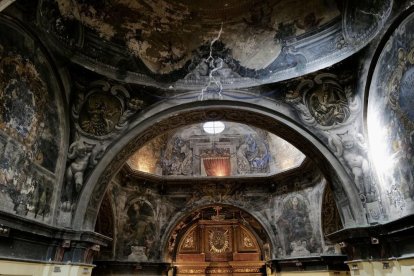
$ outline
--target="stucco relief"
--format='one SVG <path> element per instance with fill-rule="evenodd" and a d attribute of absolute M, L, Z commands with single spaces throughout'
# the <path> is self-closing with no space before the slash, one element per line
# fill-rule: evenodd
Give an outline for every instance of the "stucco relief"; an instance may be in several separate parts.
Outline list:
<path fill-rule="evenodd" d="M 311 77 L 304 77 L 295 88 L 286 93 L 285 101 L 293 105 L 298 112 L 303 123 L 309 126 L 313 126 L 323 130 L 328 130 L 347 125 L 351 121 L 355 120 L 355 117 L 361 109 L 360 99 L 353 95 L 352 84 L 349 80 L 349 76 L 340 76 L 330 73 L 321 73 Z"/>
<path fill-rule="evenodd" d="M 340 74 L 324 73 L 319 73 L 312 76 L 302 78 L 299 82 L 298 85 L 286 93 L 285 101 L 291 104 L 297 112 L 302 123 L 316 131 L 319 135 L 325 139 L 330 150 L 337 156 L 352 178 L 358 190 L 360 198 L 366 209 L 370 220 L 376 221 L 384 218 L 377 188 L 374 182 L 372 174 L 372 165 L 370 161 L 367 143 L 365 138 L 358 127 L 359 119 L 362 109 L 362 104 L 359 95 L 355 95 L 355 89 L 354 78 L 349 72 L 341 72 Z"/>
<path fill-rule="evenodd" d="M 97 164 L 104 154 L 108 145 L 126 129 L 130 117 L 143 108 L 144 102 L 138 98 L 130 96 L 129 92 L 121 85 L 113 84 L 106 81 L 95 81 L 85 87 L 78 84 L 77 100 L 72 107 L 72 117 L 75 125 L 74 140 L 71 144 L 68 151 L 68 164 L 66 169 L 64 191 L 62 194 L 62 210 L 67 212 L 72 210 L 73 205 L 76 201 L 77 197 L 83 186 L 87 172 Z"/>

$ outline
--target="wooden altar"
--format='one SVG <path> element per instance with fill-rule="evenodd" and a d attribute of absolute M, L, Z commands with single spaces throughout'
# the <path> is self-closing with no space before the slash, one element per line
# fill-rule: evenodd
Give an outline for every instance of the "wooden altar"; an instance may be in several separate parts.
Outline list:
<path fill-rule="evenodd" d="M 208 275 L 221 276 L 240 275 L 258 276 L 264 275 L 264 263 L 262 260 L 262 250 L 254 234 L 237 219 L 225 219 L 219 215 L 213 216 L 211 220 L 201 220 L 187 230 L 180 240 L 176 256 L 175 268 L 177 276 L 195 276 Z"/>

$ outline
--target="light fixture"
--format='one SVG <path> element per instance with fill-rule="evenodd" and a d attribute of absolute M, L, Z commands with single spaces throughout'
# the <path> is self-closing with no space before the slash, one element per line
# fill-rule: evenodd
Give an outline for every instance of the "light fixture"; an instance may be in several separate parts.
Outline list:
<path fill-rule="evenodd" d="M 224 123 L 220 121 L 211 121 L 203 124 L 203 128 L 206 133 L 211 134 L 218 134 L 224 131 L 225 127 Z"/>

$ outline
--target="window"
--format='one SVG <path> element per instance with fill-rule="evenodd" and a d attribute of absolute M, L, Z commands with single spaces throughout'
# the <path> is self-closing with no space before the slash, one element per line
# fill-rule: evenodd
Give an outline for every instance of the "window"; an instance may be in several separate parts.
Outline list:
<path fill-rule="evenodd" d="M 220 133 L 224 131 L 225 127 L 224 123 L 220 121 L 211 121 L 203 124 L 203 128 L 206 133 L 212 134 L 216 134 Z"/>

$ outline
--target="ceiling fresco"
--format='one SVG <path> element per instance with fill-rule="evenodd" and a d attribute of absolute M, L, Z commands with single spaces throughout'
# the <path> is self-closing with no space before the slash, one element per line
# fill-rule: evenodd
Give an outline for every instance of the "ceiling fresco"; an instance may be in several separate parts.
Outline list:
<path fill-rule="evenodd" d="M 127 163 L 132 170 L 163 176 L 226 176 L 243 175 L 247 176 L 276 174 L 300 166 L 306 157 L 303 153 L 286 141 L 275 135 L 248 125 L 229 122 L 224 122 L 225 127 L 222 133 L 214 134 L 208 134 L 203 128 L 203 124 L 190 125 L 157 137 L 151 140 L 130 157 Z M 221 170 L 228 169 L 227 173 Z M 211 170 L 209 173 L 209 166 L 212 166 Z"/>
<path fill-rule="evenodd" d="M 171 1 L 159 0 L 155 1 L 141 0 L 78 1 L 58 0 L 59 9 L 62 15 L 67 18 L 74 18 L 86 26 L 96 31 L 102 37 L 108 40 L 119 39 L 123 41 L 133 55 L 141 59 L 152 72 L 162 74 L 169 73 L 184 66 L 187 61 L 191 59 L 192 53 L 199 47 L 217 36 L 222 24 L 221 42 L 231 49 L 233 57 L 243 66 L 254 69 L 261 69 L 265 67 L 281 53 L 281 37 L 294 37 L 310 31 L 323 24 L 332 20 L 340 15 L 339 11 L 333 1 L 314 0 L 305 2 L 296 0 L 241 1 L 227 1 L 223 2 L 199 1 L 192 3 L 188 1 Z"/>
<path fill-rule="evenodd" d="M 200 1 L 194 2 L 184 0 L 176 1 L 158 0 L 154 1 L 142 0 L 108 0 L 104 1 L 86 0 L 41 0 L 38 10 L 38 24 L 48 33 L 47 38 L 55 46 L 57 51 L 86 67 L 94 66 L 99 73 L 129 82 L 161 87 L 187 90 L 206 86 L 211 89 L 234 88 L 253 86 L 283 80 L 326 67 L 349 56 L 359 50 L 376 35 L 389 15 L 393 1 L 383 0 L 375 4 L 375 12 L 371 10 L 373 4 L 368 1 L 360 1 L 359 5 L 339 3 L 334 0 L 323 0 L 301 1 L 297 0 L 237 1 L 232 0 L 223 2 Z M 367 26 L 358 21 L 361 16 L 371 24 Z M 213 78 L 215 86 L 208 87 Z"/>
<path fill-rule="evenodd" d="M 414 210 L 414 174 L 413 170 L 414 154 L 414 116 L 413 109 L 414 99 L 413 95 L 414 75 L 414 34 L 413 30 L 414 24 L 414 16 L 411 15 L 401 23 L 388 40 L 378 59 L 370 89 L 367 117 L 370 148 L 375 171 L 382 194 L 384 203 L 391 218 L 398 218 L 410 213 Z"/>

